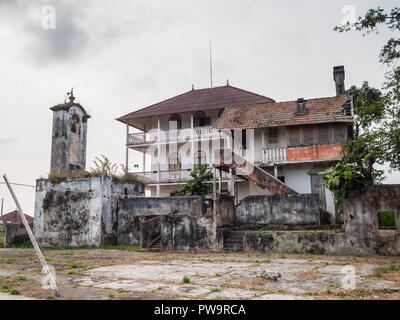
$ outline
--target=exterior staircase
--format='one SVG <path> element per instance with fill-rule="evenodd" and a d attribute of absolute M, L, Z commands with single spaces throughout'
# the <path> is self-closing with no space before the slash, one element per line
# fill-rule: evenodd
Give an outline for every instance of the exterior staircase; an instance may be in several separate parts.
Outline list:
<path fill-rule="evenodd" d="M 254 182 L 255 184 L 263 189 L 266 189 L 273 194 L 299 194 L 275 177 L 256 165 L 254 165 L 232 150 L 230 149 L 219 149 L 215 154 L 215 162 L 217 168 L 227 168 L 231 167 L 236 169 L 236 175 L 242 176 L 246 180 Z M 224 161 L 224 155 L 232 155 L 230 159 L 225 159 L 231 161 Z"/>
<path fill-rule="evenodd" d="M 149 244 L 148 249 L 148 251 L 153 252 L 160 252 L 161 250 L 161 235 L 159 236 Z"/>
<path fill-rule="evenodd" d="M 244 252 L 243 243 L 244 232 L 242 231 L 237 231 L 225 230 L 224 233 L 224 237 L 223 241 L 224 247 L 224 251 L 231 252 Z"/>

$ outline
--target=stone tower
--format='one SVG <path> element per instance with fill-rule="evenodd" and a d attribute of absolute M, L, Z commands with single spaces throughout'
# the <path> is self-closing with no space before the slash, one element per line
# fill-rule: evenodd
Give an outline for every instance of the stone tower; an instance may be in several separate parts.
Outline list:
<path fill-rule="evenodd" d="M 53 112 L 52 144 L 51 157 L 51 166 L 50 173 L 63 173 L 76 172 L 81 170 L 85 170 L 86 164 L 87 125 L 87 121 L 90 117 L 85 110 L 80 104 L 74 102 L 73 89 L 68 94 L 70 101 L 50 108 Z"/>

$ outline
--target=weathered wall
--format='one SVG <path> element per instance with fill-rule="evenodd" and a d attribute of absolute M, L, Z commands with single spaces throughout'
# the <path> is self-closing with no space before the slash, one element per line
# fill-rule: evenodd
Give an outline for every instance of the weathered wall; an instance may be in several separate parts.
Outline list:
<path fill-rule="evenodd" d="M 244 251 L 278 252 L 287 253 L 291 252 L 329 254 L 377 254 L 400 255 L 400 185 L 377 185 L 368 188 L 365 192 L 351 192 L 343 202 L 343 214 L 345 218 L 344 232 L 311 231 L 289 232 L 272 231 L 266 232 L 248 232 L 244 233 Z M 378 211 L 394 211 L 396 216 L 396 230 L 380 230 L 378 223 Z"/>
<path fill-rule="evenodd" d="M 5 247 L 9 247 L 13 245 L 16 237 L 21 236 L 27 235 L 28 234 L 26 229 L 23 223 L 15 222 L 17 223 L 10 223 L 10 222 L 4 224 L 5 232 L 4 245 Z M 33 223 L 28 224 L 32 230 L 33 228 Z"/>
<path fill-rule="evenodd" d="M 143 193 L 144 189 L 143 184 L 135 182 L 129 183 L 118 182 L 107 176 L 84 177 L 48 180 L 37 180 L 35 202 L 35 219 L 34 228 L 35 236 L 41 245 L 55 246 L 59 245 L 78 246 L 99 246 L 103 244 L 117 244 L 118 204 L 118 198 L 122 196 L 137 196 Z"/>
<path fill-rule="evenodd" d="M 260 196 L 250 196 L 241 201 L 239 205 L 235 207 L 235 226 L 246 225 L 256 225 L 260 226 L 271 225 L 310 225 L 319 224 L 319 218 L 318 195 L 314 194 L 306 194 L 302 195 L 282 195 Z"/>
<path fill-rule="evenodd" d="M 213 220 L 212 216 L 199 217 L 187 215 L 180 215 L 170 216 L 161 216 L 161 246 L 163 251 L 181 251 L 179 252 L 205 251 L 212 248 L 213 230 L 212 229 Z"/>
<path fill-rule="evenodd" d="M 66 104 L 55 106 L 51 108 L 53 112 L 52 145 L 51 152 L 51 164 L 50 173 L 61 173 L 72 172 L 81 170 L 85 170 L 86 164 L 87 125 L 88 116 L 83 107 L 78 104 L 72 103 L 66 103 Z"/>
<path fill-rule="evenodd" d="M 355 245 L 364 247 L 370 253 L 395 254 L 400 254 L 400 185 L 377 185 L 368 188 L 366 191 L 361 193 L 355 192 L 349 194 L 348 198 L 343 201 L 343 209 L 345 224 L 345 230 L 347 235 L 352 236 L 352 241 Z M 379 230 L 378 219 L 378 211 L 395 211 L 396 225 L 397 230 Z"/>
<path fill-rule="evenodd" d="M 204 197 L 195 196 L 191 197 L 176 197 L 154 198 L 132 197 L 134 198 L 121 199 L 118 214 L 118 244 L 138 244 L 140 241 L 140 223 L 144 221 L 145 217 L 149 218 L 157 216 L 174 215 L 186 214 L 187 215 L 198 217 L 206 215 L 212 215 L 212 200 L 206 198 Z"/>

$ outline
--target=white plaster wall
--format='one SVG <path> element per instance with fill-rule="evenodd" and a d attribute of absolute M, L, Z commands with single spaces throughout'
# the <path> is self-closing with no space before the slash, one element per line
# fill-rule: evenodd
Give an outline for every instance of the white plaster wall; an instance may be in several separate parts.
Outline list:
<path fill-rule="evenodd" d="M 285 177 L 285 183 L 290 187 L 299 193 L 304 194 L 311 193 L 311 181 L 310 176 L 308 173 L 311 167 L 283 167 L 282 170 L 283 174 Z"/>

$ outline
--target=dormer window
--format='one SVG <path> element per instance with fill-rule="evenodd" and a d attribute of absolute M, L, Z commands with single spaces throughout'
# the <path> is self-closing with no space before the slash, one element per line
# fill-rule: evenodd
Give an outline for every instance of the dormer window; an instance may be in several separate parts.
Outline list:
<path fill-rule="evenodd" d="M 296 115 L 299 116 L 308 114 L 309 110 L 306 107 L 306 100 L 304 98 L 301 98 L 297 99 L 297 106 Z"/>

